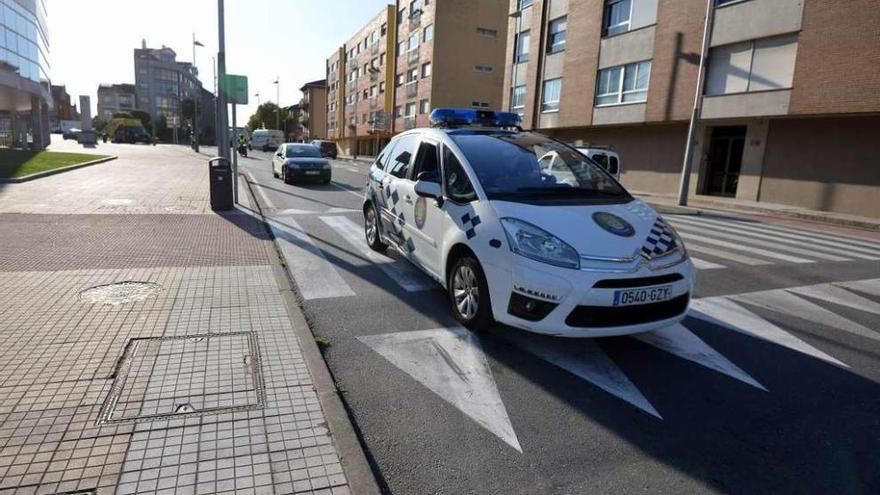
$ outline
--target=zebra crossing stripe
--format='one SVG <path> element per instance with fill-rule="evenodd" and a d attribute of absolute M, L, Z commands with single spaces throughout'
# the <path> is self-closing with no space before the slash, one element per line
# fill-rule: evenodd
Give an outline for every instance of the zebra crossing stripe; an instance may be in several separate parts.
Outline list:
<path fill-rule="evenodd" d="M 684 326 L 680 324 L 675 324 L 661 329 L 646 333 L 635 335 L 636 339 L 677 356 L 731 377 L 742 382 L 765 391 L 768 391 L 764 386 L 707 344 Z"/>
<path fill-rule="evenodd" d="M 834 252 L 843 252 L 848 256 L 871 260 L 880 259 L 880 248 L 874 249 L 856 246 L 847 243 L 820 239 L 808 234 L 798 234 L 779 232 L 771 232 L 764 228 L 764 224 L 753 224 L 740 221 L 724 221 L 716 219 L 700 218 L 668 217 L 672 223 L 681 222 L 697 225 L 709 224 L 737 231 L 743 231 L 751 233 L 760 234 L 762 238 L 767 238 L 784 242 L 798 242 L 801 246 L 805 242 L 812 246 Z"/>
<path fill-rule="evenodd" d="M 695 268 L 700 270 L 721 269 L 727 268 L 726 266 L 701 259 L 699 258 L 691 257 L 691 260 Z"/>
<path fill-rule="evenodd" d="M 873 279 L 871 280 L 855 281 L 853 282 L 837 283 L 838 286 L 868 294 L 873 296 L 880 297 L 880 279 Z"/>
<path fill-rule="evenodd" d="M 880 250 L 880 241 L 874 241 L 869 239 L 842 234 L 827 234 L 816 231 L 796 228 L 773 224 L 762 224 L 766 229 L 778 232 L 792 233 L 796 234 L 807 235 L 814 238 L 829 240 L 839 242 L 843 242 L 876 250 Z"/>
<path fill-rule="evenodd" d="M 742 243 L 729 242 L 697 235 L 690 234 L 683 232 L 679 229 L 678 233 L 685 240 L 714 245 L 738 251 L 746 251 L 750 253 L 765 257 L 793 263 L 814 263 L 814 260 L 807 259 L 783 254 L 763 249 L 745 245 Z"/>
<path fill-rule="evenodd" d="M 268 223 L 277 241 L 289 271 L 295 282 L 302 297 L 307 300 L 329 298 L 355 296 L 354 292 L 303 229 L 291 216 L 283 218 L 266 218 Z"/>
<path fill-rule="evenodd" d="M 712 248 L 689 242 L 686 247 L 689 252 L 695 252 L 708 255 L 743 264 L 753 266 L 768 265 L 773 263 L 766 260 L 762 260 L 722 250 Z"/>
<path fill-rule="evenodd" d="M 687 225 L 680 223 L 675 227 L 679 230 L 713 238 L 727 239 L 752 246 L 758 246 L 773 249 L 780 252 L 786 252 L 828 261 L 851 261 L 851 258 L 840 256 L 827 254 L 811 249 L 804 249 L 786 245 L 776 242 L 764 241 L 756 238 L 757 236 L 740 232 L 736 232 L 726 233 L 715 227 Z"/>
<path fill-rule="evenodd" d="M 404 260 L 395 260 L 370 249 L 364 238 L 363 229 L 348 217 L 340 216 L 321 216 L 320 219 L 335 231 L 351 245 L 359 251 L 357 252 L 375 264 L 401 287 L 409 292 L 416 291 L 429 290 L 436 286 L 430 279 L 419 271 L 415 266 Z"/>
<path fill-rule="evenodd" d="M 812 357 L 817 358 L 838 366 L 849 368 L 846 364 L 810 345 L 784 330 L 729 299 L 725 297 L 712 297 L 692 300 L 689 316 L 704 320 L 744 334 L 754 336 Z"/>
<path fill-rule="evenodd" d="M 880 315 L 880 304 L 858 295 L 846 289 L 829 284 L 821 284 L 819 285 L 809 286 L 787 289 L 788 291 L 799 295 L 821 300 L 854 309 L 875 314 Z"/>
<path fill-rule="evenodd" d="M 836 328 L 871 340 L 880 341 L 880 334 L 792 293 L 782 289 L 756 292 L 730 297 L 735 301 L 747 303 L 764 309 L 818 323 L 831 328 Z"/>

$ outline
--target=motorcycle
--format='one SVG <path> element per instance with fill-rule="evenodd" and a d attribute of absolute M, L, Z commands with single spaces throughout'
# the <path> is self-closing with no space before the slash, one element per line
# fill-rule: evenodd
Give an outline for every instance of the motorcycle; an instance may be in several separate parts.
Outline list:
<path fill-rule="evenodd" d="M 247 146 L 244 144 L 239 144 L 238 147 L 238 151 L 239 155 L 243 157 L 247 157 L 247 151 L 248 153 Z"/>

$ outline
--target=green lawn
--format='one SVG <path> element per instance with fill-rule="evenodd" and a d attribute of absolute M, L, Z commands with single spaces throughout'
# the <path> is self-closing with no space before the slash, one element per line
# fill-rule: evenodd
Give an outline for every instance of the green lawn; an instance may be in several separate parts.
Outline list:
<path fill-rule="evenodd" d="M 40 152 L 18 150 L 0 149 L 0 178 L 14 178 L 26 176 L 31 174 L 104 158 L 106 155 L 101 155 L 44 151 Z"/>

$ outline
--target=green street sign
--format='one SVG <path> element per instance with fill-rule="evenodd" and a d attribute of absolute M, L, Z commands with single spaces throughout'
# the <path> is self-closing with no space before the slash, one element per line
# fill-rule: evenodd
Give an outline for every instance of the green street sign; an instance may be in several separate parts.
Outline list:
<path fill-rule="evenodd" d="M 230 104 L 248 105 L 248 81 L 247 76 L 226 74 L 226 92 L 229 105 Z"/>

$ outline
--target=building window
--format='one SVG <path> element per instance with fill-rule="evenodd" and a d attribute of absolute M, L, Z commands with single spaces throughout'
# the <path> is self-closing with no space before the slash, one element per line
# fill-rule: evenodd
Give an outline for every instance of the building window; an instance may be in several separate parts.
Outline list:
<path fill-rule="evenodd" d="M 432 72 L 432 65 L 429 61 L 428 63 L 424 63 L 421 68 L 421 77 L 424 78 L 431 76 Z"/>
<path fill-rule="evenodd" d="M 398 54 L 398 55 L 402 54 L 406 52 L 406 41 L 400 41 L 397 46 Z"/>
<path fill-rule="evenodd" d="M 525 30 L 516 35 L 515 43 L 514 63 L 520 63 L 527 62 L 529 58 L 530 32 L 529 30 Z"/>
<path fill-rule="evenodd" d="M 489 103 L 487 102 L 473 101 L 470 105 L 474 108 L 487 108 L 489 107 Z"/>
<path fill-rule="evenodd" d="M 478 72 L 486 73 L 490 73 L 494 71 L 494 70 L 493 66 L 489 65 L 481 64 L 479 64 L 474 66 L 474 70 Z"/>
<path fill-rule="evenodd" d="M 396 86 L 399 87 L 405 82 L 404 75 L 402 74 L 397 74 L 396 77 Z"/>
<path fill-rule="evenodd" d="M 561 78 L 544 81 L 542 96 L 542 103 L 541 108 L 542 112 L 558 111 L 561 91 Z"/>
<path fill-rule="evenodd" d="M 651 61 L 636 63 L 599 70 L 595 103 L 597 106 L 636 102 L 643 102 L 647 100 L 647 93 L 650 77 Z"/>
<path fill-rule="evenodd" d="M 405 117 L 408 118 L 413 118 L 415 117 L 416 107 L 416 103 L 414 102 L 410 102 L 412 103 L 407 103 L 405 109 Z"/>
<path fill-rule="evenodd" d="M 632 0 L 607 0 L 606 5 L 604 23 L 604 31 L 606 36 L 609 36 L 622 33 L 629 31 L 632 12 Z"/>
<path fill-rule="evenodd" d="M 383 23 L 381 26 L 381 31 L 380 29 L 381 36 L 385 36 L 387 32 L 387 23 Z"/>
<path fill-rule="evenodd" d="M 394 113 L 395 117 L 398 118 L 402 116 L 402 107 L 398 105 L 399 106 L 395 106 Z"/>
<path fill-rule="evenodd" d="M 402 23 L 406 16 L 406 8 L 403 8 L 398 12 L 397 21 L 398 24 L 402 24 Z"/>
<path fill-rule="evenodd" d="M 709 65 L 705 90 L 707 95 L 713 95 L 784 89 L 792 87 L 797 47 L 797 34 L 780 36 L 713 48 L 709 56 Z"/>
<path fill-rule="evenodd" d="M 434 28 L 433 24 L 426 26 L 423 30 L 423 41 L 426 42 L 433 40 L 434 32 Z"/>
<path fill-rule="evenodd" d="M 532 6 L 533 2 L 533 0 L 519 0 L 519 10 L 525 9 L 526 8 Z"/>
<path fill-rule="evenodd" d="M 410 35 L 408 42 L 408 51 L 410 51 L 418 49 L 419 43 L 419 37 L 417 33 Z"/>
<path fill-rule="evenodd" d="M 415 68 L 408 70 L 407 77 L 407 83 L 412 83 L 417 81 L 418 77 L 418 70 Z"/>
<path fill-rule="evenodd" d="M 483 36 L 494 39 L 497 38 L 497 30 L 477 27 L 477 33 Z"/>
<path fill-rule="evenodd" d="M 384 52 L 380 54 L 379 61 L 379 66 L 384 66 L 386 61 L 386 55 Z"/>
<path fill-rule="evenodd" d="M 510 108 L 515 111 L 524 109 L 525 105 L 526 85 L 520 85 L 512 88 L 511 93 Z"/>
<path fill-rule="evenodd" d="M 422 114 L 426 114 L 430 112 L 430 104 L 428 99 L 422 99 L 419 103 L 419 113 Z"/>
<path fill-rule="evenodd" d="M 550 21 L 548 28 L 547 52 L 551 54 L 560 52 L 564 50 L 566 41 L 567 17 L 562 17 L 557 19 Z"/>
<path fill-rule="evenodd" d="M 379 89 L 379 94 L 384 94 L 385 90 L 385 84 L 384 82 L 380 82 L 378 87 Z"/>

